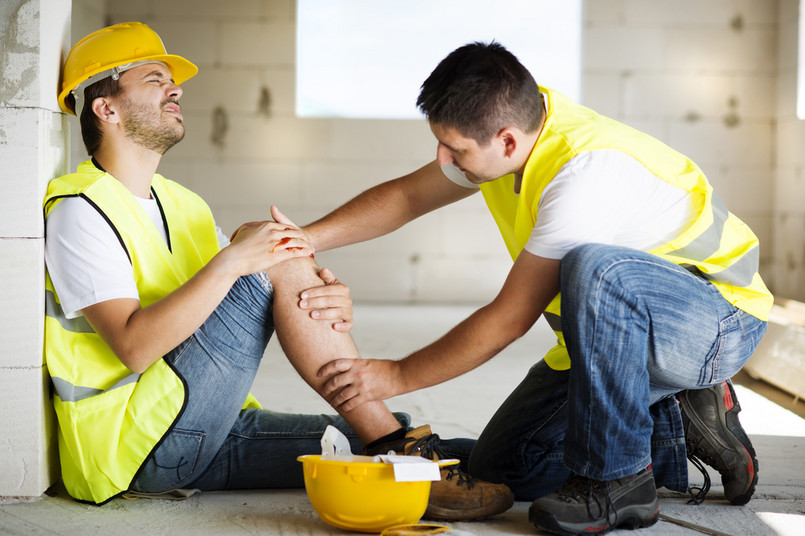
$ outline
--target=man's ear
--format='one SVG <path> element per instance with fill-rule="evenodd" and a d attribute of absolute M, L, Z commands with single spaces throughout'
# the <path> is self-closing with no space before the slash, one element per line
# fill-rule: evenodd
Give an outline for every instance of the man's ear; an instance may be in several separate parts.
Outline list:
<path fill-rule="evenodd" d="M 98 97 L 92 101 L 92 111 L 102 122 L 113 123 L 119 122 L 119 114 L 116 114 L 115 107 L 109 98 L 105 97 Z"/>
<path fill-rule="evenodd" d="M 510 157 L 513 155 L 517 147 L 518 140 L 513 129 L 507 127 L 500 130 L 497 136 L 498 140 L 502 144 L 505 156 Z"/>

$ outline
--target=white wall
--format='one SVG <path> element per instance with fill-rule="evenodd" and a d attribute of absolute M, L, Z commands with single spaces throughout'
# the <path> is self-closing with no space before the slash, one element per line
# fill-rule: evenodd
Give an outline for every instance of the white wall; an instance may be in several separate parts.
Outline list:
<path fill-rule="evenodd" d="M 0 4 L 0 157 L 0 249 L 0 405 L 0 496 L 38 496 L 53 482 L 59 472 L 56 458 L 53 409 L 48 400 L 49 383 L 42 361 L 44 294 L 44 282 L 42 201 L 48 179 L 67 170 L 67 127 L 56 103 L 55 89 L 62 59 L 69 47 L 70 3 L 59 0 L 6 0 Z"/>

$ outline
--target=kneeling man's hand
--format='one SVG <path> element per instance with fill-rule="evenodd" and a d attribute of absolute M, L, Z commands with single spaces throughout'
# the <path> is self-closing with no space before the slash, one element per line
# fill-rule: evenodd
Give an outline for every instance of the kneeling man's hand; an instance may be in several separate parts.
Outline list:
<path fill-rule="evenodd" d="M 318 372 L 317 376 L 329 378 L 322 389 L 322 396 L 337 410 L 347 412 L 362 404 L 367 402 L 387 399 L 398 394 L 395 389 L 399 384 L 399 362 L 392 360 L 368 359 L 336 359 L 323 366 Z"/>

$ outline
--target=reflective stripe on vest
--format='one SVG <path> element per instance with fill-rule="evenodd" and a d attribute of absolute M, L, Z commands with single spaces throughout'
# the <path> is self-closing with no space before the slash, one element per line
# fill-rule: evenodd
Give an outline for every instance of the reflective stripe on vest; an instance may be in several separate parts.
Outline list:
<path fill-rule="evenodd" d="M 139 381 L 141 374 L 136 373 L 132 373 L 106 390 L 97 389 L 97 388 L 77 386 L 59 377 L 51 377 L 56 395 L 64 402 L 75 402 L 97 396 L 123 386 Z"/>
<path fill-rule="evenodd" d="M 50 290 L 46 290 L 45 295 L 45 308 L 46 316 L 56 319 L 60 324 L 64 330 L 76 333 L 96 333 L 84 316 L 80 316 L 75 318 L 69 319 L 65 315 L 61 306 L 57 301 L 54 293 Z"/>

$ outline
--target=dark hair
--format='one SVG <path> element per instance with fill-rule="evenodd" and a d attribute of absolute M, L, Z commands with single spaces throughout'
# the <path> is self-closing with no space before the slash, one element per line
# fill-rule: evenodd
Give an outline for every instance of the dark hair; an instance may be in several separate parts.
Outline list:
<path fill-rule="evenodd" d="M 515 126 L 528 133 L 537 130 L 542 119 L 543 110 L 539 87 L 530 73 L 511 53 L 495 41 L 488 44 L 476 42 L 458 48 L 440 62 L 423 84 L 416 104 L 430 122 L 456 128 L 462 135 L 474 139 L 483 147 L 505 126 Z"/>
<path fill-rule="evenodd" d="M 92 104 L 95 99 L 101 97 L 110 97 L 118 95 L 122 90 L 118 80 L 113 79 L 111 76 L 100 80 L 84 89 L 84 105 L 81 112 L 80 121 L 81 130 L 83 141 L 89 156 L 93 156 L 100 147 L 102 136 L 100 121 L 94 113 L 92 109 Z M 66 101 L 70 105 L 75 106 L 74 99 L 71 94 Z"/>

